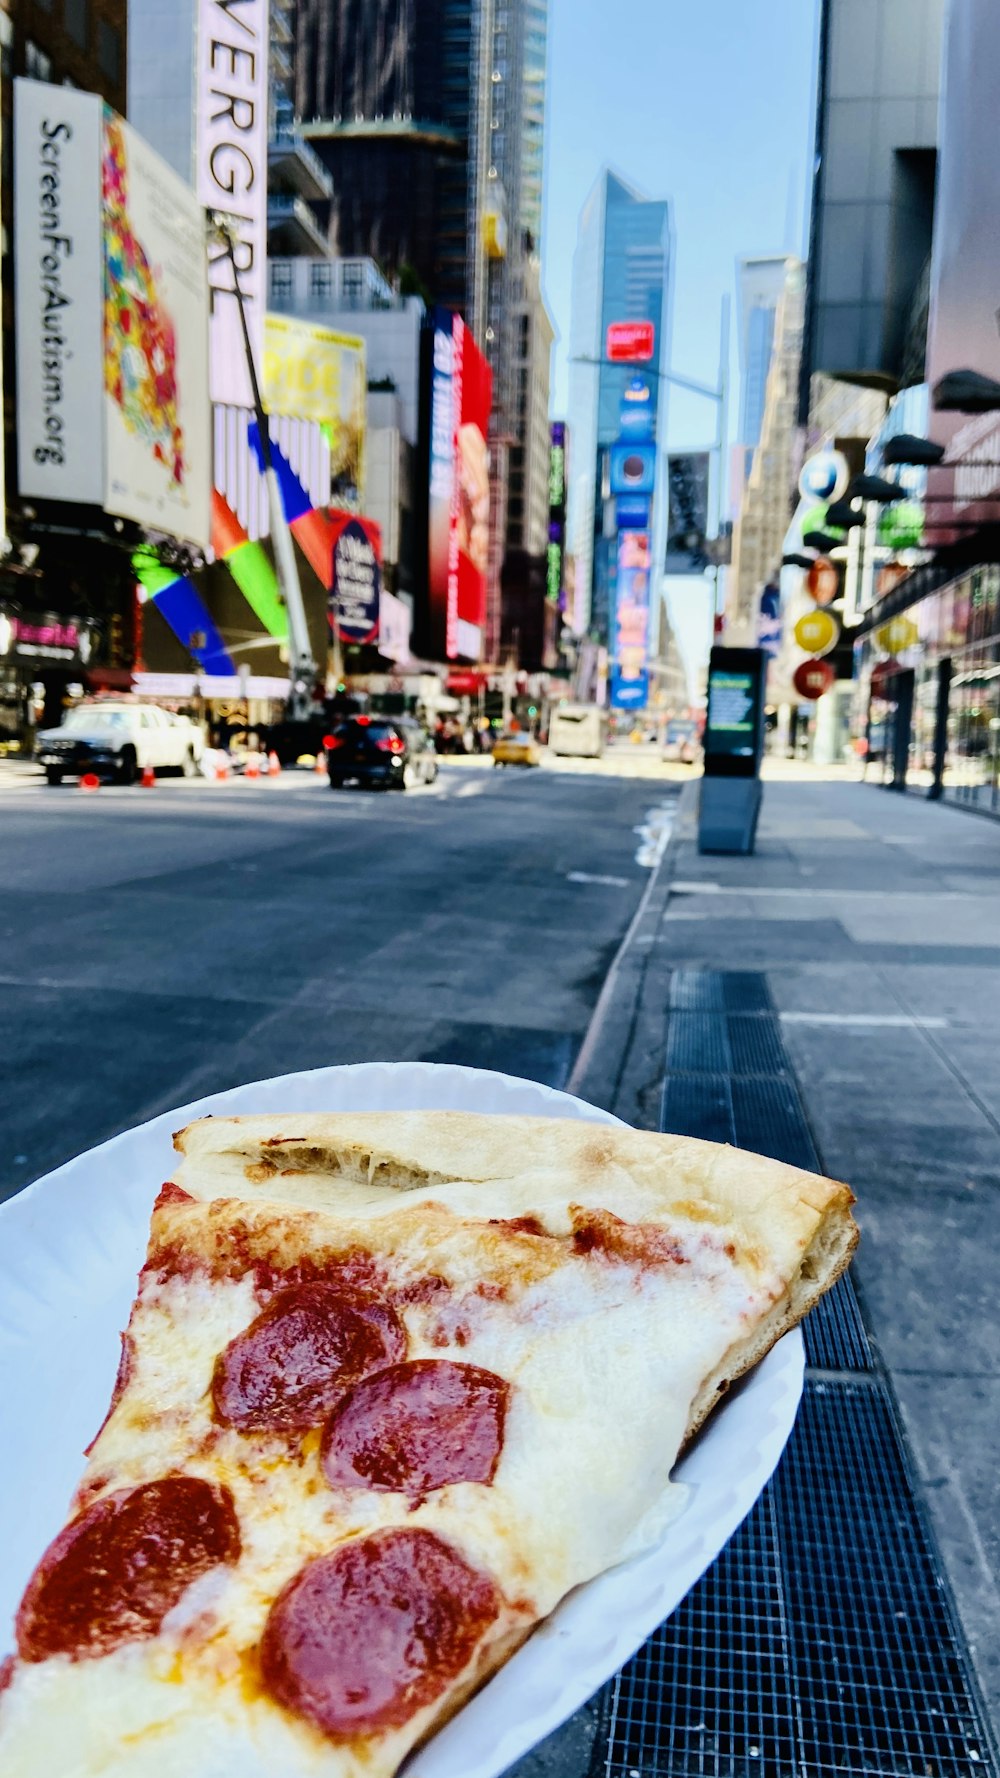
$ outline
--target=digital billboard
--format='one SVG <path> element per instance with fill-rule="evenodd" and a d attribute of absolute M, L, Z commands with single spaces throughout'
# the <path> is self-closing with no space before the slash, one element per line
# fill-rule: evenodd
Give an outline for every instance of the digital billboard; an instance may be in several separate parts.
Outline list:
<path fill-rule="evenodd" d="M 550 434 L 549 482 L 549 513 L 546 570 L 546 599 L 561 610 L 565 608 L 564 568 L 565 559 L 566 489 L 566 428 L 564 422 L 552 422 Z"/>
<path fill-rule="evenodd" d="M 610 491 L 613 496 L 634 494 L 639 495 L 652 495 L 655 483 L 656 465 L 656 447 L 650 443 L 619 443 L 610 446 Z"/>
<path fill-rule="evenodd" d="M 190 189 L 123 119 L 105 109 L 101 168 L 104 314 L 105 509 L 149 528 L 209 546 L 211 527 L 211 417 L 208 390 L 208 342 L 209 306 L 202 209 Z"/>
<path fill-rule="evenodd" d="M 360 498 L 363 486 L 367 382 L 366 341 L 314 323 L 270 313 L 265 317 L 262 392 L 267 412 L 319 423 L 330 451 L 330 474 L 335 499 Z"/>
<path fill-rule="evenodd" d="M 262 354 L 266 289 L 269 41 L 268 0 L 197 0 L 197 84 L 195 126 L 196 191 L 201 204 L 211 212 L 223 213 L 231 221 L 240 286 L 245 304 L 252 349 L 259 374 Z M 212 401 L 246 409 L 253 405 L 240 318 L 229 257 L 221 241 L 210 246 L 210 279 L 212 291 L 210 390 Z"/>
<path fill-rule="evenodd" d="M 429 513 L 429 612 L 432 645 L 447 658 L 479 659 L 485 618 L 489 544 L 489 456 L 487 439 L 492 397 L 492 373 L 460 316 L 435 308 L 431 318 Z"/>
<path fill-rule="evenodd" d="M 655 327 L 652 321 L 642 320 L 615 322 L 608 326 L 606 336 L 606 354 L 608 359 L 615 363 L 648 362 L 653 359 L 655 348 Z"/>
<path fill-rule="evenodd" d="M 627 531 L 620 534 L 618 540 L 612 655 L 609 678 L 609 700 L 612 708 L 624 710 L 643 709 L 649 700 L 647 657 L 649 633 L 651 549 L 648 533 Z"/>
<path fill-rule="evenodd" d="M 717 647 L 711 649 L 708 679 L 706 724 L 703 739 L 706 776 L 753 777 L 757 772 L 763 741 L 763 699 L 767 659 L 762 649 Z"/>

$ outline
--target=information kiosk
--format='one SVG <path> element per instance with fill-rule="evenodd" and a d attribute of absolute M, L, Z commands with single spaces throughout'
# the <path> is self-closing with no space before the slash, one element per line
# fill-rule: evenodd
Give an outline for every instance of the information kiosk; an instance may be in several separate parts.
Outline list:
<path fill-rule="evenodd" d="M 710 655 L 706 725 L 704 737 L 704 774 L 701 786 L 699 821 L 699 851 L 703 853 L 752 854 L 762 793 L 760 773 L 764 733 L 764 694 L 768 658 L 763 649 L 713 647 Z"/>

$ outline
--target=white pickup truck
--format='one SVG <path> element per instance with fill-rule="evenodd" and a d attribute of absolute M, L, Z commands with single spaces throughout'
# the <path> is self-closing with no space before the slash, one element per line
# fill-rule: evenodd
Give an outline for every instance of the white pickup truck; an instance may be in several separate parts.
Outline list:
<path fill-rule="evenodd" d="M 109 701 L 82 705 L 71 710 L 58 728 L 38 731 L 34 756 L 43 767 L 49 784 L 58 785 L 66 775 L 80 776 L 90 772 L 130 785 L 145 768 L 181 770 L 187 777 L 195 775 L 204 747 L 201 731 L 187 718 L 163 710 L 153 705 Z"/>

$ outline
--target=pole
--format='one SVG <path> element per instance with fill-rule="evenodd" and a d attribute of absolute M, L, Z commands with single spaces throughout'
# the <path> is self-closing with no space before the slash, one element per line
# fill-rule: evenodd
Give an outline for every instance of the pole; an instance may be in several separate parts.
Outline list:
<path fill-rule="evenodd" d="M 728 437 L 729 364 L 730 344 L 730 299 L 728 293 L 723 296 L 720 327 L 720 359 L 718 393 L 718 425 L 717 436 L 718 468 L 716 498 L 716 535 L 721 538 L 726 504 L 725 484 Z M 715 571 L 714 607 L 711 640 L 714 643 L 715 627 L 714 619 L 720 608 L 721 565 L 717 563 Z"/>
<path fill-rule="evenodd" d="M 249 332 L 231 231 L 217 221 L 215 227 L 224 243 L 231 267 L 243 338 L 254 409 L 260 438 L 277 574 L 288 616 L 290 645 L 288 715 L 293 720 L 302 720 L 308 716 L 316 667 L 312 654 L 292 538 L 285 516 L 279 483 L 272 459 L 267 416 L 263 404 Z"/>

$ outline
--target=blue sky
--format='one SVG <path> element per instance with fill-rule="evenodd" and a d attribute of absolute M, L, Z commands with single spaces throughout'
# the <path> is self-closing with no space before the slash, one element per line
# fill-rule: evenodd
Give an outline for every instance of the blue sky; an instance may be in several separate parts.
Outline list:
<path fill-rule="evenodd" d="M 550 61 L 544 274 L 547 297 L 561 339 L 556 353 L 553 412 L 565 412 L 572 258 L 579 210 L 602 165 L 609 164 L 648 195 L 673 201 L 676 248 L 672 369 L 713 384 L 718 370 L 720 300 L 732 288 L 734 261 L 740 253 L 802 250 L 810 142 L 817 0 L 550 0 Z M 715 427 L 711 405 L 675 391 L 671 394 L 670 439 L 678 447 L 709 442 Z"/>

